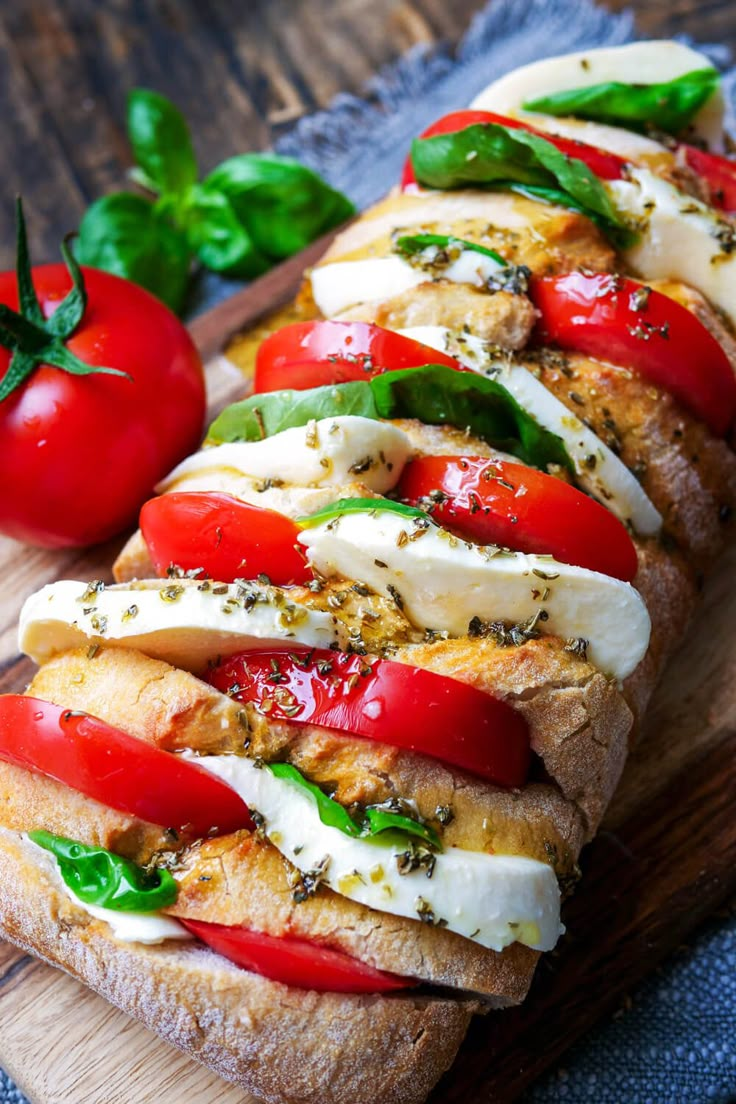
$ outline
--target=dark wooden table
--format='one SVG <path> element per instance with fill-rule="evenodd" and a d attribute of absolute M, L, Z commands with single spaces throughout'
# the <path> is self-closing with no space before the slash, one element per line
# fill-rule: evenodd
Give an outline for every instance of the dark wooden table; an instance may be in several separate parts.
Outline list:
<path fill-rule="evenodd" d="M 129 154 L 123 126 L 126 90 L 138 84 L 158 89 L 176 101 L 191 124 L 204 170 L 233 153 L 265 147 L 301 115 L 326 105 L 338 91 L 359 91 L 372 74 L 416 43 L 443 40 L 455 44 L 484 0 L 2 0 L 0 7 L 0 84 L 1 152 L 4 183 L 0 205 L 0 268 L 13 263 L 12 195 L 24 194 L 36 259 L 56 259 L 59 239 L 76 226 L 88 202 L 102 194 L 123 187 Z M 632 0 L 641 32 L 655 37 L 686 31 L 702 40 L 736 45 L 736 23 L 729 0 L 668 0 Z M 610 8 L 628 7 L 628 0 L 611 0 Z"/>

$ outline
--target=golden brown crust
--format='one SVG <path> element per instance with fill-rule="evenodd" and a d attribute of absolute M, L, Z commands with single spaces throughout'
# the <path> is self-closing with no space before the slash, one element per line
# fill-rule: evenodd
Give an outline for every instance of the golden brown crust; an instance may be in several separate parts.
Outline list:
<path fill-rule="evenodd" d="M 736 506 L 736 456 L 725 441 L 714 437 L 704 425 L 680 407 L 670 395 L 627 370 L 575 354 L 561 354 L 541 351 L 529 365 L 538 370 L 541 381 L 577 418 L 582 418 L 640 479 L 643 487 L 664 518 L 665 532 L 675 540 L 694 569 L 705 570 L 724 547 L 725 524 Z"/>
<path fill-rule="evenodd" d="M 61 892 L 53 874 L 37 861 L 31 847 L 13 834 L 0 829 L 0 932 L 4 937 L 81 980 L 105 998 L 226 1079 L 272 1104 L 372 1104 L 377 1098 L 386 1104 L 419 1104 L 453 1060 L 475 1007 L 472 1003 L 409 994 L 384 997 L 319 993 L 287 987 L 240 969 L 199 944 L 152 946 L 122 943 L 112 937 L 108 927 L 76 906 Z"/>
<path fill-rule="evenodd" d="M 448 234 L 495 249 L 509 262 L 526 265 L 535 273 L 543 275 L 569 271 L 581 267 L 598 271 L 614 271 L 615 253 L 602 234 L 588 218 L 569 210 L 541 204 L 513 195 L 468 189 L 461 192 L 435 193 L 419 196 L 394 192 L 370 209 L 334 239 L 319 263 L 373 256 L 387 256 L 391 251 L 392 235 L 398 228 L 412 233 L 427 232 Z"/>
<path fill-rule="evenodd" d="M 536 319 L 536 310 L 525 296 L 502 291 L 490 294 L 466 284 L 455 283 L 441 279 L 427 282 L 387 299 L 354 305 L 334 316 L 338 320 L 371 322 L 391 330 L 433 325 L 463 332 L 468 329 L 479 338 L 503 349 L 519 350 L 527 343 Z"/>

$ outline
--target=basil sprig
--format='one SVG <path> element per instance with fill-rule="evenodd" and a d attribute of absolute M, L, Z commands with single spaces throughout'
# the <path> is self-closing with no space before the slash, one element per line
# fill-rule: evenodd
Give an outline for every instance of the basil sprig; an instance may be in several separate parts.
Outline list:
<path fill-rule="evenodd" d="M 321 234 L 349 218 L 355 211 L 354 205 L 311 170 L 292 159 L 272 154 L 247 153 L 227 159 L 201 182 L 189 130 L 179 110 L 163 96 L 150 90 L 136 88 L 128 96 L 127 129 L 136 164 L 130 175 L 152 198 L 126 192 L 113 193 L 93 203 L 82 218 L 76 252 L 80 262 L 110 271 L 141 284 L 178 312 L 183 306 L 194 258 L 206 268 L 232 277 L 251 278 L 267 270 L 274 263 L 302 249 Z"/>
<path fill-rule="evenodd" d="M 491 123 L 472 125 L 458 132 L 413 140 L 411 156 L 416 179 L 422 184 L 443 190 L 470 186 L 483 186 L 498 190 L 513 190 L 515 186 L 526 187 L 532 195 L 536 188 L 554 189 L 555 201 L 584 213 L 595 221 L 619 245 L 629 245 L 633 239 L 632 232 L 611 201 L 603 184 L 586 164 L 561 152 L 550 142 L 536 134 Z"/>
<path fill-rule="evenodd" d="M 387 831 L 399 833 L 421 839 L 424 843 L 438 851 L 442 850 L 441 840 L 436 832 L 430 827 L 405 815 L 399 814 L 380 806 L 367 807 L 360 822 L 353 818 L 340 803 L 330 797 L 317 785 L 305 778 L 297 768 L 287 763 L 272 763 L 265 765 L 276 777 L 287 781 L 309 794 L 316 804 L 320 821 L 328 827 L 332 827 L 353 838 L 373 837 Z"/>
<path fill-rule="evenodd" d="M 325 506 L 313 513 L 297 519 L 299 525 L 305 528 L 310 528 L 344 515 L 359 513 L 369 513 L 378 511 L 395 513 L 405 517 L 428 520 L 428 516 L 424 511 L 406 504 L 387 499 L 355 498 L 343 498 Z"/>
<path fill-rule="evenodd" d="M 351 414 L 373 419 L 415 418 L 428 424 L 449 424 L 477 435 L 495 447 L 516 455 L 526 463 L 544 470 L 551 464 L 563 466 L 572 472 L 574 468 L 561 439 L 537 423 L 500 382 L 472 372 L 460 372 L 447 365 L 430 365 L 387 372 L 366 381 L 357 381 L 298 391 L 287 390 L 259 394 L 227 407 L 209 428 L 207 440 L 211 444 L 239 441 L 257 441 L 287 428 L 306 424 L 310 421 Z"/>
<path fill-rule="evenodd" d="M 172 905 L 177 897 L 178 885 L 169 871 L 157 869 L 149 873 L 134 863 L 99 847 L 91 847 L 70 839 L 54 835 L 39 829 L 28 834 L 31 840 L 54 856 L 61 877 L 71 891 L 86 904 L 119 911 L 152 912 Z"/>
<path fill-rule="evenodd" d="M 715 68 L 703 68 L 689 72 L 666 82 L 644 84 L 613 81 L 601 83 L 587 87 L 570 89 L 525 101 L 523 107 L 527 110 L 558 116 L 571 116 L 643 132 L 657 130 L 676 135 L 687 127 L 698 112 L 712 96 L 720 83 L 720 75 Z"/>

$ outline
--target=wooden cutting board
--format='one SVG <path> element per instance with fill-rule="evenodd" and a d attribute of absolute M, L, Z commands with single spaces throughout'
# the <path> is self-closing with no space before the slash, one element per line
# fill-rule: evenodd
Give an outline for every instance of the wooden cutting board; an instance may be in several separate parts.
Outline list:
<path fill-rule="evenodd" d="M 601 834 L 582 855 L 583 883 L 563 914 L 569 931 L 556 951 L 544 959 L 524 1007 L 476 1019 L 457 1060 L 431 1098 L 438 1104 L 485 1104 L 511 1101 L 602 1015 L 624 1002 L 626 994 L 709 915 L 736 893 L 736 819 L 732 807 L 736 788 L 736 614 L 736 544 L 707 583 L 696 623 L 668 670 L 650 709 L 646 732 L 631 757 Z M 0 942 L 0 1062 L 35 1104 L 247 1104 L 253 1098 L 224 1082 L 115 1009 L 73 979 Z M 107 578 L 120 540 L 86 552 L 47 552 L 0 539 L 0 571 L 7 582 L 0 597 L 0 691 L 20 690 L 29 679 L 33 666 L 16 654 L 15 625 L 22 601 L 32 590 L 58 577 Z M 219 355 L 229 338 L 292 298 L 304 269 L 324 251 L 325 239 L 195 321 L 191 329 L 206 361 L 211 410 L 215 410 L 244 392 L 243 376 Z"/>

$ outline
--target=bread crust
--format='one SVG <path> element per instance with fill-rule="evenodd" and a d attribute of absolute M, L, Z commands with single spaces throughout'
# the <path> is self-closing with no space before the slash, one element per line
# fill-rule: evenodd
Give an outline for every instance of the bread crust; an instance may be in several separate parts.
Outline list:
<path fill-rule="evenodd" d="M 60 889 L 54 877 L 35 859 L 32 846 L 6 830 L 0 828 L 0 935 L 82 981 L 103 997 L 230 1082 L 234 1082 L 269 1104 L 374 1104 L 420 1104 L 453 1060 L 476 1007 L 475 1003 L 416 994 L 398 994 L 387 997 L 319 993 L 288 987 L 240 969 L 200 944 L 148 946 L 120 943 L 106 925 L 72 903 Z"/>

